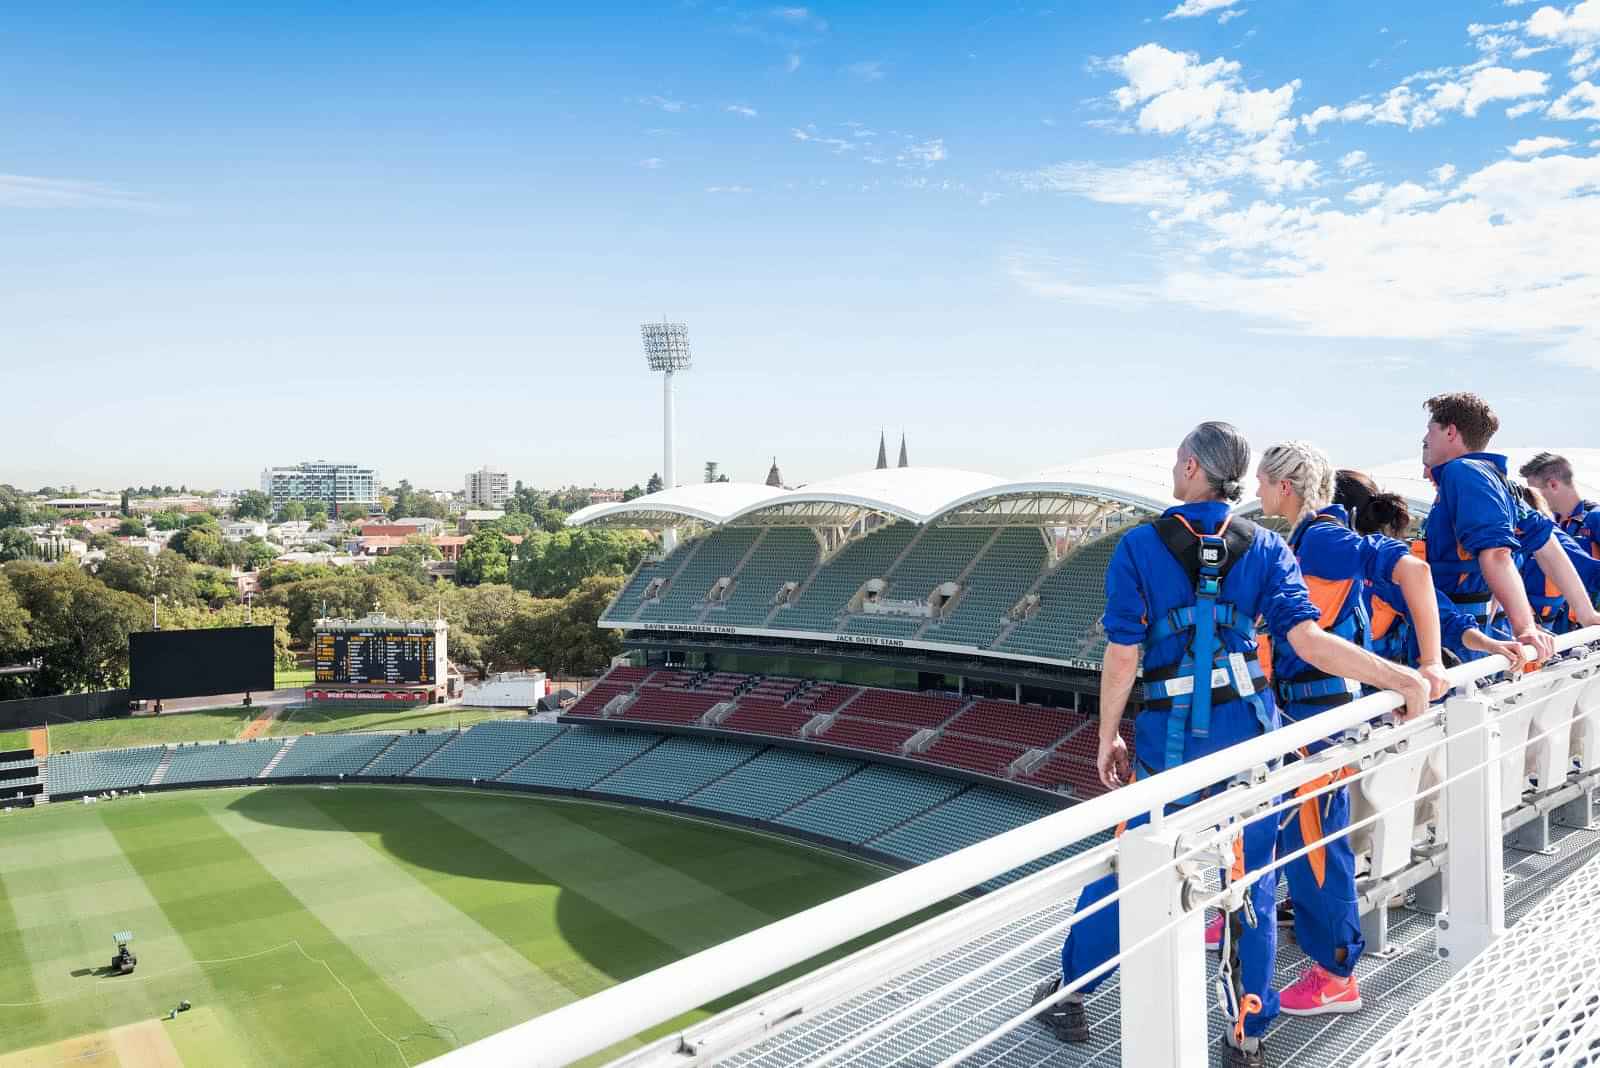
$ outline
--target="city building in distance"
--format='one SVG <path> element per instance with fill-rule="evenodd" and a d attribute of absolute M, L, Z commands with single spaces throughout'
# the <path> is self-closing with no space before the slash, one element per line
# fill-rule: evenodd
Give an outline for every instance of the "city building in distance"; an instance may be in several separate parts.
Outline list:
<path fill-rule="evenodd" d="M 492 470 L 485 466 L 477 471 L 467 473 L 465 477 L 465 492 L 468 508 L 477 507 L 485 509 L 502 509 L 510 497 L 510 484 L 508 476 L 505 472 Z"/>
<path fill-rule="evenodd" d="M 358 514 L 365 515 L 378 505 L 380 480 L 376 470 L 354 464 L 334 463 L 319 460 L 290 466 L 274 467 L 262 470 L 261 489 L 271 500 L 274 514 L 280 513 L 283 505 L 291 501 L 307 503 L 319 500 L 328 506 L 329 514 L 342 517 Z"/>

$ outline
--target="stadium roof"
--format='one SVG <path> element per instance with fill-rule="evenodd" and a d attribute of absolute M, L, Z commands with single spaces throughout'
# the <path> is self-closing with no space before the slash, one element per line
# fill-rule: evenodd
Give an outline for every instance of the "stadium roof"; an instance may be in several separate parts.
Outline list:
<path fill-rule="evenodd" d="M 1174 450 L 1168 447 L 1115 452 L 1045 469 L 1021 480 L 989 486 L 952 500 L 941 509 L 936 518 L 943 523 L 986 526 L 1032 523 L 1045 526 L 1084 526 L 1109 511 L 1128 510 L 1142 514 L 1158 514 L 1178 502 L 1171 495 Z"/>
<path fill-rule="evenodd" d="M 907 467 L 870 470 L 814 483 L 750 505 L 728 518 L 732 525 L 834 527 L 848 527 L 866 514 L 879 513 L 922 524 L 941 512 L 954 497 L 976 492 L 1004 482 L 998 477 L 964 470 L 930 467 Z"/>
<path fill-rule="evenodd" d="M 1115 510 L 1154 515 L 1175 503 L 1170 495 L 1171 448 L 1118 452 L 1054 467 L 1016 481 L 972 471 L 930 467 L 893 468 L 865 471 L 788 490 L 747 483 L 696 484 L 641 497 L 632 502 L 591 506 L 568 517 L 571 525 L 658 528 L 690 520 L 710 525 L 848 527 L 867 515 L 879 514 L 917 523 L 937 522 L 973 526 L 1036 525 L 1084 526 Z"/>
<path fill-rule="evenodd" d="M 786 493 L 782 489 L 755 483 L 730 482 L 688 484 L 639 497 L 631 501 L 591 505 L 571 514 L 567 519 L 567 525 L 640 529 L 652 529 L 676 526 L 686 521 L 718 526 L 742 510 Z"/>

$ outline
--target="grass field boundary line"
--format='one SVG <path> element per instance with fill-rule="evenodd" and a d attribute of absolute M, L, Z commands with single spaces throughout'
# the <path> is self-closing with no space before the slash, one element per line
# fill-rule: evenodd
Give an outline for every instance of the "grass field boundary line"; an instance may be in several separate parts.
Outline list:
<path fill-rule="evenodd" d="M 306 959 L 322 966 L 333 980 L 344 990 L 363 1017 L 376 1033 L 392 1045 L 406 1068 L 410 1068 L 410 1062 L 400 1043 L 381 1028 L 366 1010 L 354 992 L 326 961 L 311 956 L 296 939 L 292 944 Z"/>
<path fill-rule="evenodd" d="M 162 978 L 199 967 L 235 963 L 281 952 L 292 947 L 297 947 L 299 943 L 291 941 L 263 950 L 231 957 L 195 961 L 191 963 L 157 971 L 146 971 L 135 975 L 131 980 L 125 977 L 102 977 L 96 980 L 96 986 L 103 984 L 128 985 L 133 982 Z M 85 996 L 83 992 L 75 992 L 53 997 L 36 999 L 31 1001 L 12 1003 L 0 1002 L 0 1009 L 36 1007 L 72 1000 Z"/>
<path fill-rule="evenodd" d="M 134 980 L 157 979 L 200 967 L 230 964 L 279 953 L 291 948 L 295 949 L 308 961 L 323 967 L 329 975 L 345 992 L 374 1032 L 394 1047 L 403 1064 L 410 1068 L 410 1062 L 399 1042 L 380 1027 L 363 1006 L 355 993 L 325 960 L 312 956 L 297 939 L 270 948 L 230 957 L 196 960 L 192 963 L 160 971 L 148 972 L 134 976 Z M 59 996 L 15 1003 L 0 1003 L 0 1009 L 13 1009 L 42 1007 L 83 997 L 86 992 L 76 992 Z M 101 977 L 94 985 L 113 984 L 125 985 L 130 981 L 123 977 Z"/>

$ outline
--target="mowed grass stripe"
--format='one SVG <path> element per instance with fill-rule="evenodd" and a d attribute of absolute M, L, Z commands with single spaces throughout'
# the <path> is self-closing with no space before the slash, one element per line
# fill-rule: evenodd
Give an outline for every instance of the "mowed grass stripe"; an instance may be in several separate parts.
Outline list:
<path fill-rule="evenodd" d="M 730 863 L 721 870 L 734 879 L 744 870 L 736 857 L 748 836 L 719 834 L 713 847 L 708 829 L 680 820 L 666 822 L 642 814 L 636 819 L 649 825 L 642 837 L 671 839 L 672 846 L 656 860 L 618 839 L 616 813 L 584 806 L 544 804 L 539 822 L 473 819 L 469 809 L 451 805 L 448 799 L 429 800 L 428 807 L 449 818 L 454 811 L 459 825 L 525 863 L 535 864 L 556 884 L 577 889 L 601 908 L 627 916 L 630 921 L 683 956 L 770 922 L 774 915 L 727 895 L 721 888 L 684 872 L 670 857 L 709 847 Z"/>
<path fill-rule="evenodd" d="M 43 1018 L 23 1027 L 26 1035 L 2 1029 L 5 1048 L 25 1047 L 161 1016 L 182 997 L 203 1002 L 214 1000 L 215 990 L 134 870 L 101 818 L 104 806 L 71 819 L 49 820 L 55 832 L 0 846 L 0 869 L 10 897 L 11 920 L 38 997 L 46 1001 Z M 134 950 L 156 964 L 134 979 L 102 975 L 114 949 L 112 934 L 127 929 L 135 934 Z M 5 864 L 24 851 L 37 863 L 12 872 Z"/>
<path fill-rule="evenodd" d="M 682 956 L 674 947 L 634 923 L 629 910 L 608 910 L 589 897 L 584 886 L 563 885 L 536 863 L 509 853 L 476 832 L 488 827 L 510 823 L 537 836 L 549 825 L 549 804 L 508 798 L 513 808 L 482 804 L 486 799 L 468 796 L 464 824 L 435 811 L 429 791 L 409 792 L 410 805 L 374 805 L 366 790 L 324 792 L 316 801 L 329 815 L 362 834 L 381 836 L 382 849 L 416 878 L 554 979 L 568 992 L 562 1003 L 582 997 Z M 529 1006 L 523 1019 L 557 1006 Z"/>
<path fill-rule="evenodd" d="M 5 1003 L 0 1008 L 0 1050 L 26 1047 L 12 1045 L 11 1035 L 29 1035 L 42 1028 L 45 1021 L 45 1008 L 34 1004 L 40 996 L 34 983 L 30 961 L 6 890 L 3 864 L 0 864 L 0 1003 Z"/>
<path fill-rule="evenodd" d="M 425 1018 L 460 1043 L 472 1041 L 573 999 L 574 993 L 435 891 L 409 866 L 395 862 L 384 829 L 368 826 L 373 797 L 356 806 L 340 805 L 335 794 L 324 790 L 280 788 L 268 794 L 249 795 L 216 814 L 218 824 L 234 836 L 276 879 Z M 554 897 L 554 887 L 525 886 L 533 912 L 543 911 L 535 899 Z M 428 872 L 434 885 L 441 880 L 438 872 Z"/>
<path fill-rule="evenodd" d="M 131 863 L 198 961 L 212 961 L 256 953 L 293 942 L 308 956 L 327 965 L 309 967 L 297 950 L 270 953 L 228 968 L 254 991 L 250 1000 L 229 1006 L 234 1021 L 248 1032 L 248 1042 L 241 1042 L 259 1064 L 413 1064 L 451 1048 L 383 979 L 315 917 L 213 819 L 202 798 L 194 802 L 171 800 L 160 804 L 108 809 L 103 817 Z"/>

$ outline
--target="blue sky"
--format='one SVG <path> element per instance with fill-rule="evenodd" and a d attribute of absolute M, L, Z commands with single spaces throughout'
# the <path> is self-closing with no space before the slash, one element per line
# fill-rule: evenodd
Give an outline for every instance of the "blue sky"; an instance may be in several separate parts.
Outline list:
<path fill-rule="evenodd" d="M 1232 418 L 1262 446 L 1288 435 L 1320 441 L 1343 463 L 1375 463 L 1415 451 L 1424 396 L 1453 387 L 1483 391 L 1501 408 L 1505 444 L 1591 445 L 1600 356 L 1600 4 L 1321 5 L 1280 0 L 1173 0 L 1110 5 L 592 4 L 176 5 L 156 14 L 107 3 L 13 5 L 0 22 L 0 238 L 0 481 L 112 486 L 151 481 L 244 487 L 264 465 L 320 457 L 378 464 L 386 478 L 447 487 L 485 461 L 534 484 L 639 482 L 659 467 L 659 387 L 642 368 L 637 323 L 666 314 L 689 321 L 698 361 L 679 388 L 679 478 L 716 459 L 732 477 L 760 479 L 774 453 L 791 482 L 834 476 L 870 463 L 880 427 L 909 434 L 913 461 L 1016 474 L 1099 451 L 1173 442 L 1198 418 Z"/>

